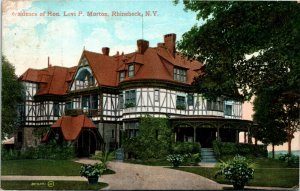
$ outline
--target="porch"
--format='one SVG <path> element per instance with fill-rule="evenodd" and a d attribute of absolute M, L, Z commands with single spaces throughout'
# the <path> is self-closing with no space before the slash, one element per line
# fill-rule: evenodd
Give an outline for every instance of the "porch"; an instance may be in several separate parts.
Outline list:
<path fill-rule="evenodd" d="M 182 142 L 191 142 L 200 143 L 202 148 L 212 148 L 212 141 L 216 140 L 224 142 L 231 142 L 240 143 L 240 132 L 244 133 L 244 140 L 247 140 L 247 143 L 252 143 L 251 130 L 252 130 L 253 122 L 248 120 L 233 119 L 229 119 L 213 117 L 200 117 L 196 118 L 175 118 L 171 119 L 171 125 L 175 135 L 175 142 L 179 141 Z"/>

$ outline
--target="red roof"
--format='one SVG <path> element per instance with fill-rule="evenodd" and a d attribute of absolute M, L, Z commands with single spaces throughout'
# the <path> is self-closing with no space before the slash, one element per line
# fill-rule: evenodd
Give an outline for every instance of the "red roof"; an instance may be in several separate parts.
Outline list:
<path fill-rule="evenodd" d="M 80 133 L 82 128 L 96 128 L 95 124 L 87 117 L 84 115 L 81 115 L 77 116 L 63 116 L 56 121 L 51 127 L 52 128 L 61 128 L 61 130 L 65 140 L 69 141 L 77 139 Z"/>
<path fill-rule="evenodd" d="M 138 44 L 138 51 L 132 53 L 110 56 L 108 55 L 109 49 L 106 55 L 104 54 L 92 52 L 84 50 L 81 58 L 86 58 L 89 64 L 95 78 L 100 86 L 117 87 L 119 84 L 119 72 L 123 71 L 127 71 L 127 73 L 124 82 L 138 80 L 162 80 L 169 81 L 181 84 L 191 84 L 194 77 L 200 74 L 200 69 L 203 65 L 197 61 L 191 61 L 180 54 L 173 51 L 172 47 L 175 46 L 175 41 L 176 35 L 172 34 L 170 35 L 165 35 L 165 43 L 161 43 L 156 47 L 148 47 L 148 43 L 139 43 L 142 48 L 142 52 Z M 36 95 L 63 95 L 67 94 L 68 86 L 74 77 L 74 73 L 78 70 L 78 66 L 70 68 L 52 66 L 42 70 L 28 69 L 20 78 L 20 80 L 39 83 L 39 89 Z M 186 83 L 175 81 L 173 71 L 174 67 L 178 67 L 187 71 L 187 79 Z M 135 64 L 135 76 L 128 78 L 128 64 L 132 63 Z M 137 40 L 141 42 L 142 40 Z"/>
<path fill-rule="evenodd" d="M 67 93 L 68 85 L 68 84 L 72 79 L 74 73 L 77 67 L 68 68 L 64 67 L 56 66 L 50 66 L 50 67 L 43 69 L 39 70 L 35 69 L 28 69 L 24 74 L 19 77 L 19 80 L 30 82 L 32 82 L 39 83 L 39 87 L 38 91 L 36 95 L 63 95 Z"/>

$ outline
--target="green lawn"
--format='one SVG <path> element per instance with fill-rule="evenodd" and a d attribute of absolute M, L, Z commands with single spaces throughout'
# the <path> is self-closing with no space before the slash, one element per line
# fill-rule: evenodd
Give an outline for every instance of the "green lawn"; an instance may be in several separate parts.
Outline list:
<path fill-rule="evenodd" d="M 251 186 L 273 187 L 283 187 L 290 188 L 298 184 L 299 182 L 299 169 L 279 168 L 262 169 L 256 168 L 254 172 L 254 179 L 250 180 L 250 182 L 246 185 Z M 230 182 L 225 180 L 220 176 L 219 176 L 215 180 L 214 176 L 218 168 L 191 167 L 181 167 L 179 168 L 175 168 L 176 170 L 180 170 L 200 175 L 215 181 L 219 183 L 226 184 L 230 184 Z"/>
<path fill-rule="evenodd" d="M 1 181 L 1 188 L 7 190 L 99 190 L 103 188 L 108 186 L 108 184 L 104 183 L 99 183 L 95 185 L 89 185 L 87 181 Z"/>
<path fill-rule="evenodd" d="M 2 165 L 1 172 L 2 175 L 18 175 L 39 176 L 80 176 L 79 172 L 81 164 L 79 163 L 67 160 L 39 160 L 35 159 L 37 160 L 14 160 L 2 161 Z M 104 174 L 114 174 L 115 172 L 111 170 L 108 169 Z"/>
<path fill-rule="evenodd" d="M 136 159 L 134 160 L 128 159 L 123 162 L 125 162 L 135 164 L 149 165 L 152 166 L 171 166 L 171 164 L 165 159 L 152 159 L 144 160 Z"/>

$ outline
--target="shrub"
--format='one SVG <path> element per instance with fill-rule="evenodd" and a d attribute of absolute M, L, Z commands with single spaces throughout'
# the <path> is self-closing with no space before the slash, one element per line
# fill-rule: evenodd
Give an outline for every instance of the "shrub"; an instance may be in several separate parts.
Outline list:
<path fill-rule="evenodd" d="M 107 163 L 112 160 L 114 159 L 114 154 L 115 156 L 114 152 L 110 152 L 104 151 L 106 152 L 99 151 L 101 152 L 96 152 L 94 156 L 90 157 L 93 159 L 100 160 L 103 165 L 104 163 L 104 165 L 107 169 Z"/>
<path fill-rule="evenodd" d="M 15 160 L 20 158 L 20 151 L 15 150 L 11 149 L 7 150 L 2 147 L 1 154 L 1 159 L 4 160 Z"/>
<path fill-rule="evenodd" d="M 298 156 L 291 154 L 287 154 L 283 155 L 281 154 L 278 159 L 282 161 L 287 163 L 288 166 L 293 167 L 298 167 L 299 163 L 299 156 Z"/>
<path fill-rule="evenodd" d="M 231 156 L 237 154 L 244 156 L 251 155 L 257 157 L 267 157 L 268 155 L 268 153 L 266 147 L 263 145 L 242 144 L 240 142 L 239 144 L 226 142 L 214 141 L 213 144 L 213 149 L 215 154 L 218 158 L 224 156 Z"/>
<path fill-rule="evenodd" d="M 122 146 L 127 154 L 132 155 L 137 158 L 142 159 L 152 159 L 165 158 L 169 153 L 171 142 L 171 130 L 168 124 L 168 120 L 164 118 L 156 118 L 148 116 L 142 118 L 139 127 L 139 136 L 131 138 L 124 136 Z"/>
<path fill-rule="evenodd" d="M 171 164 L 172 162 L 173 167 L 179 167 L 182 162 L 183 162 L 184 158 L 182 155 L 178 154 L 172 154 L 167 156 L 167 162 L 168 160 Z"/>
<path fill-rule="evenodd" d="M 254 169 L 250 167 L 252 165 L 245 159 L 247 158 L 237 155 L 232 159 L 226 162 L 222 162 L 222 163 L 218 172 L 217 170 L 216 177 L 219 175 L 223 175 L 225 179 L 229 180 L 232 183 L 235 190 L 239 190 L 243 189 L 246 183 L 251 179 L 253 179 Z"/>
<path fill-rule="evenodd" d="M 189 142 L 177 142 L 172 145 L 172 153 L 177 154 L 183 154 L 181 155 L 189 154 L 193 154 L 200 153 L 200 144 Z"/>

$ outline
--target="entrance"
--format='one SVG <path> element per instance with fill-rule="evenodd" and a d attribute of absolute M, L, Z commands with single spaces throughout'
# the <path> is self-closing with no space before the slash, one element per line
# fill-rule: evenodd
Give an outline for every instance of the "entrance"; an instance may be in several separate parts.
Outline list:
<path fill-rule="evenodd" d="M 196 129 L 196 142 L 199 142 L 201 144 L 201 148 L 211 148 L 212 146 L 212 142 L 217 139 L 216 138 L 217 129 L 215 128 L 201 128 L 201 127 Z"/>
<path fill-rule="evenodd" d="M 97 146 L 97 142 L 95 133 L 89 130 L 82 130 L 82 131 L 79 136 L 77 144 L 77 153 L 78 157 L 87 157 L 91 154 L 94 154 L 96 150 Z"/>

